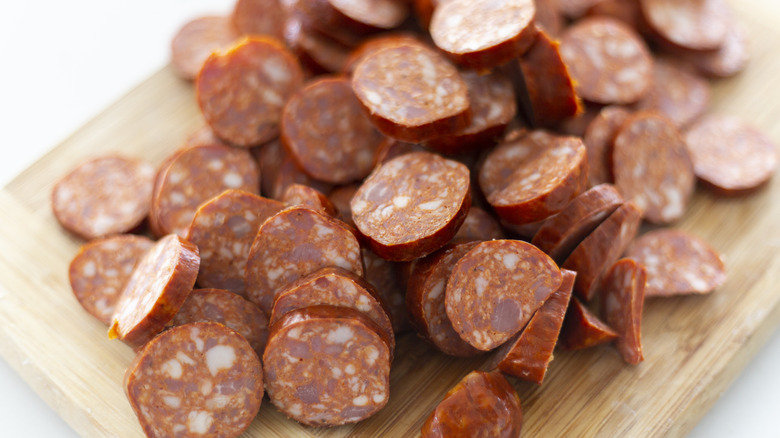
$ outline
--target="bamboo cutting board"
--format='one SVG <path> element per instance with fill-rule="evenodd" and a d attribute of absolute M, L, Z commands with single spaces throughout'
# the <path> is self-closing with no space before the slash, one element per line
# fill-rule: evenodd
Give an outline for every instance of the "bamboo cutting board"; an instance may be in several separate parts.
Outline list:
<path fill-rule="evenodd" d="M 665 437 L 686 435 L 780 324 L 780 226 L 780 178 L 776 177 L 767 188 L 745 199 L 718 199 L 699 190 L 679 227 L 704 238 L 723 254 L 730 277 L 724 286 L 709 296 L 657 299 L 646 302 L 642 333 L 646 360 L 638 366 L 626 366 L 612 348 L 604 347 L 578 352 L 557 352 L 543 387 L 517 383 L 524 410 L 524 436 L 553 437 Z M 62 231 L 50 212 L 49 195 L 53 182 L 86 157 L 115 152 L 159 162 L 201 123 L 190 84 L 179 81 L 167 66 L 118 101 L 0 190 L 0 328 L 0 354 L 81 436 L 139 437 L 143 434 L 122 390 L 122 376 L 133 355 L 129 347 L 106 338 L 106 328 L 82 310 L 69 290 L 67 266 L 81 242 Z M 330 429 L 306 428 L 286 419 L 267 402 L 245 436 L 416 436 L 425 418 L 447 390 L 465 374 L 481 365 L 482 359 L 461 360 L 435 353 L 411 334 L 400 337 L 391 379 L 391 397 L 388 406 L 374 417 L 359 424 Z M 780 38 L 780 8 L 770 0 L 734 3 L 752 33 L 752 61 L 746 73 L 715 86 L 715 111 L 740 116 L 765 129 L 776 141 L 780 139 L 780 84 L 774 79 L 780 68 L 780 53 L 773 47 Z"/>

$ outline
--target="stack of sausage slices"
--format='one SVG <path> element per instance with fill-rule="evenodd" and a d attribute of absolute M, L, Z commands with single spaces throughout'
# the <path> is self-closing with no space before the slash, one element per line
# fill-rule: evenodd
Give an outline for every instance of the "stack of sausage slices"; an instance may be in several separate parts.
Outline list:
<path fill-rule="evenodd" d="M 155 168 L 139 159 L 106 155 L 86 162 L 61 179 L 52 193 L 52 209 L 64 229 L 88 240 L 69 265 L 72 290 L 84 309 L 110 327 L 109 334 L 138 351 L 125 376 L 125 391 L 147 437 L 240 435 L 257 415 L 264 393 L 281 413 L 308 426 L 333 426 L 356 422 L 376 414 L 388 401 L 396 335 L 411 329 L 442 354 L 465 357 L 487 354 L 483 369 L 468 375 L 445 396 L 423 427 L 422 436 L 519 436 L 522 422 L 520 399 L 504 375 L 541 384 L 555 348 L 580 349 L 611 342 L 629 365 L 643 361 L 640 327 L 645 297 L 709 293 L 725 281 L 725 268 L 716 250 L 687 232 L 664 228 L 683 217 L 697 181 L 724 196 L 748 194 L 768 181 L 777 167 L 778 149 L 766 136 L 734 117 L 706 114 L 710 94 L 707 79 L 736 75 L 747 63 L 746 35 L 723 0 L 497 0 L 489 3 L 465 0 L 380 0 L 375 2 L 239 0 L 232 15 L 197 18 L 184 26 L 173 41 L 173 67 L 184 79 L 192 80 L 205 125 Z"/>

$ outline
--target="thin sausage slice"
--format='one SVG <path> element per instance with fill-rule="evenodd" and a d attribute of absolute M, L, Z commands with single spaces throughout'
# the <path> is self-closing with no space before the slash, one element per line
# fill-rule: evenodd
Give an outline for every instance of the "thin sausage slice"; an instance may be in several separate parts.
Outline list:
<path fill-rule="evenodd" d="M 319 191 L 306 185 L 296 183 L 288 186 L 281 198 L 281 202 L 289 206 L 303 206 L 315 210 L 321 211 L 328 215 L 335 217 L 337 213 L 335 207 L 325 195 Z"/>
<path fill-rule="evenodd" d="M 644 265 L 647 272 L 646 296 L 668 296 L 684 294 L 704 294 L 710 292 L 724 283 L 726 279 L 725 267 L 719 254 L 708 244 L 700 238 L 683 231 L 664 229 L 649 232 L 640 237 L 627 249 L 625 257 L 631 258 Z"/>
<path fill-rule="evenodd" d="M 689 1 L 667 0 L 640 0 L 640 5 L 644 19 L 648 26 L 664 41 L 679 47 L 695 50 L 714 50 L 721 46 L 725 40 L 729 25 L 733 19 L 733 14 L 727 3 L 723 0 L 703 0 Z"/>
<path fill-rule="evenodd" d="M 699 70 L 703 74 L 710 77 L 721 78 L 730 77 L 735 75 L 743 70 L 747 64 L 750 57 L 749 50 L 749 42 L 748 33 L 745 27 L 737 22 L 733 22 L 729 27 L 725 40 L 718 50 L 711 52 L 686 52 L 684 57 L 690 60 Z"/>
<path fill-rule="evenodd" d="M 135 358 L 125 374 L 124 381 L 125 392 L 147 438 L 155 438 L 208 436 L 213 437 L 236 437 L 246 430 L 258 412 L 263 398 L 263 375 L 260 361 L 248 342 L 238 333 L 224 325 L 212 322 L 198 322 L 172 328 L 151 341 Z"/>
<path fill-rule="evenodd" d="M 171 64 L 178 75 L 187 80 L 194 80 L 206 60 L 213 51 L 226 49 L 232 45 L 240 38 L 240 33 L 229 16 L 207 16 L 194 19 L 182 26 L 172 40 L 171 47 Z"/>
<path fill-rule="evenodd" d="M 642 20 L 639 0 L 602 0 L 589 8 L 586 13 L 587 16 L 604 16 L 613 18 L 623 22 L 635 30 L 644 30 L 644 24 Z"/>
<path fill-rule="evenodd" d="M 562 279 L 558 267 L 547 255 L 526 242 L 509 240 L 495 240 L 478 244 L 457 262 L 447 283 L 445 295 L 446 312 L 455 330 L 463 340 L 479 350 L 487 351 L 501 345 L 522 329 L 534 313 L 552 293 L 559 289 Z"/>
<path fill-rule="evenodd" d="M 687 126 L 705 112 L 709 105 L 710 99 L 710 87 L 707 81 L 693 72 L 686 70 L 682 65 L 663 58 L 657 58 L 654 63 L 652 84 L 646 95 L 637 103 L 636 108 L 642 110 L 655 110 L 664 114 L 680 128 Z"/>
<path fill-rule="evenodd" d="M 597 115 L 588 125 L 583 137 L 584 143 L 587 149 L 589 169 L 589 182 L 590 186 L 613 182 L 612 169 L 612 150 L 615 137 L 619 129 L 632 112 L 622 106 L 608 106 L 600 110 Z"/>
<path fill-rule="evenodd" d="M 500 224 L 496 219 L 483 209 L 472 206 L 463 224 L 453 238 L 453 242 L 464 241 L 483 241 L 506 238 Z"/>
<path fill-rule="evenodd" d="M 354 33 L 363 34 L 396 28 L 401 25 L 411 12 L 407 2 L 392 0 L 287 0 L 288 3 L 294 4 L 292 10 L 302 15 L 308 22 L 324 31 L 331 28 L 346 29 Z"/>
<path fill-rule="evenodd" d="M 271 189 L 270 198 L 281 200 L 284 196 L 284 194 L 289 187 L 296 184 L 301 184 L 312 187 L 322 193 L 328 193 L 333 186 L 312 178 L 303 171 L 285 151 L 283 160 L 275 173 L 275 178 L 271 183 Z"/>
<path fill-rule="evenodd" d="M 270 400 L 280 412 L 297 421 L 310 426 L 333 426 L 356 422 L 371 416 L 384 407 L 389 398 L 389 380 L 391 357 L 389 341 L 375 323 L 355 309 L 329 306 L 315 306 L 290 312 L 271 327 L 271 333 L 263 358 L 267 390 Z"/>
<path fill-rule="evenodd" d="M 368 238 L 371 249 L 381 257 L 395 261 L 408 261 L 428 254 L 445 245 L 455 234 L 465 219 L 471 203 L 468 168 L 462 164 L 427 152 L 416 152 L 403 155 L 384 164 L 368 177 L 352 199 L 351 206 L 353 219 L 360 232 Z"/>
<path fill-rule="evenodd" d="M 69 266 L 69 280 L 74 295 L 85 310 L 102 322 L 109 326 L 118 300 L 137 263 L 155 243 L 146 237 L 131 235 L 119 235 L 89 242 L 81 247 Z"/>
<path fill-rule="evenodd" d="M 78 166 L 55 184 L 51 194 L 52 211 L 59 223 L 67 230 L 85 239 L 91 239 L 129 232 L 138 226 L 148 214 L 152 196 L 154 168 L 145 162 L 116 156 L 108 156 L 90 160 Z"/>
<path fill-rule="evenodd" d="M 448 391 L 443 400 L 439 403 L 423 425 L 421 432 L 421 438 L 476 437 L 516 438 L 520 436 L 522 424 L 522 411 L 519 397 L 514 387 L 498 372 L 487 373 L 480 371 L 473 371 L 464 377 L 458 384 Z"/>
<path fill-rule="evenodd" d="M 406 43 L 419 44 L 423 44 L 419 37 L 412 33 L 402 32 L 392 32 L 378 35 L 368 39 L 363 42 L 350 53 L 344 65 L 342 72 L 351 75 L 355 68 L 366 55 L 377 51 L 384 48 Z"/>
<path fill-rule="evenodd" d="M 355 183 L 334 188 L 328 195 L 328 198 L 337 211 L 336 217 L 338 218 L 347 224 L 354 227 L 354 222 L 352 218 L 352 214 L 350 204 L 352 199 L 360 186 L 359 184 Z"/>
<path fill-rule="evenodd" d="M 328 38 L 313 30 L 307 28 L 298 16 L 288 16 L 284 26 L 284 40 L 287 45 L 298 57 L 303 65 L 315 74 L 328 73 L 334 73 L 344 70 L 349 54 L 349 48 L 340 43 Z"/>
<path fill-rule="evenodd" d="M 159 240 L 140 260 L 127 283 L 117 304 L 108 334 L 111 339 L 119 339 L 135 347 L 141 346 L 156 336 L 175 315 L 192 290 L 197 276 L 200 260 L 197 247 L 175 235 L 169 235 Z"/>
<path fill-rule="evenodd" d="M 389 261 L 377 256 L 374 252 L 367 248 L 362 248 L 362 254 L 365 270 L 365 280 L 374 287 L 388 308 L 394 332 L 397 334 L 410 330 L 409 315 L 405 303 L 406 288 L 404 279 L 401 274 L 401 264 Z"/>
<path fill-rule="evenodd" d="M 266 35 L 278 38 L 282 38 L 282 28 L 284 21 L 284 12 L 280 4 L 280 0 L 237 0 L 234 7 L 231 17 L 238 31 L 243 35 Z"/>
<path fill-rule="evenodd" d="M 572 350 L 583 349 L 607 343 L 617 339 L 618 335 L 614 330 L 602 321 L 594 314 L 577 298 L 573 296 L 566 314 L 558 341 L 558 345 L 561 349 L 568 350 Z"/>
<path fill-rule="evenodd" d="M 605 275 L 603 285 L 603 305 L 606 322 L 619 334 L 615 344 L 625 362 L 635 365 L 644 360 L 641 341 L 641 323 L 647 275 L 643 266 L 632 259 L 621 259 L 614 264 Z"/>

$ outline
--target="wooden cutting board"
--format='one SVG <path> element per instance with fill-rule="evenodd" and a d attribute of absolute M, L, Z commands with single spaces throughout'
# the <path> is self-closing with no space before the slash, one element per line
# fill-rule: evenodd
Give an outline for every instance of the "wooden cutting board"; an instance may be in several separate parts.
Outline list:
<path fill-rule="evenodd" d="M 765 189 L 745 199 L 719 199 L 699 190 L 685 218 L 676 226 L 705 238 L 723 254 L 730 276 L 725 285 L 709 296 L 657 299 L 646 302 L 642 332 L 646 360 L 638 366 L 626 366 L 610 346 L 578 352 L 557 352 L 543 387 L 517 383 L 525 412 L 524 436 L 553 437 L 615 436 L 669 437 L 686 435 L 780 324 L 780 250 L 780 176 Z M 167 66 L 118 101 L 0 190 L 0 355 L 83 437 L 143 435 L 122 390 L 122 376 L 133 355 L 129 347 L 106 338 L 106 328 L 83 311 L 73 297 L 67 281 L 67 267 L 81 242 L 61 230 L 50 212 L 49 199 L 52 183 L 84 158 L 114 152 L 140 157 L 158 163 L 201 123 L 190 84 L 179 81 Z M 357 425 L 328 429 L 306 428 L 286 419 L 267 402 L 245 436 L 413 436 L 444 393 L 467 372 L 480 366 L 483 359 L 458 360 L 434 352 L 411 334 L 400 337 L 391 380 L 391 398 L 387 407 L 374 417 Z M 769 0 L 733 3 L 752 32 L 752 60 L 746 73 L 715 86 L 715 111 L 740 116 L 765 129 L 775 140 L 780 140 L 780 84 L 775 78 L 780 69 L 780 54 L 774 46 L 780 39 L 780 9 L 775 1 Z"/>

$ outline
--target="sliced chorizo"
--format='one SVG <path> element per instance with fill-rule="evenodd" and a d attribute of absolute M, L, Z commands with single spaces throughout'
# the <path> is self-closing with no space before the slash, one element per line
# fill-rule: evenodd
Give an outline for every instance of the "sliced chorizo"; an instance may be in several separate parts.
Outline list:
<path fill-rule="evenodd" d="M 351 75 L 358 64 L 366 55 L 387 47 L 392 47 L 399 44 L 409 43 L 416 44 L 423 44 L 420 38 L 413 33 L 399 32 L 392 32 L 378 35 L 374 37 L 367 39 L 351 51 L 343 67 L 342 72 Z"/>
<path fill-rule="evenodd" d="M 606 323 L 613 327 L 618 334 L 615 344 L 624 361 L 630 364 L 635 365 L 644 360 L 641 341 L 641 324 L 647 274 L 643 266 L 632 259 L 620 259 L 605 274 L 602 287 L 603 291 L 603 312 L 605 316 Z"/>
<path fill-rule="evenodd" d="M 282 38 L 282 28 L 285 14 L 279 0 L 236 0 L 231 17 L 236 28 L 242 35 L 266 35 L 274 37 L 278 39 Z"/>
<path fill-rule="evenodd" d="M 464 241 L 483 241 L 506 238 L 500 224 L 496 219 L 483 209 L 472 206 L 461 227 L 453 238 L 453 242 Z"/>
<path fill-rule="evenodd" d="M 663 41 L 679 47 L 695 50 L 714 50 L 721 46 L 726 38 L 728 27 L 734 15 L 725 0 L 709 0 L 687 1 L 681 2 L 677 0 L 639 0 L 643 17 L 649 28 Z"/>
<path fill-rule="evenodd" d="M 288 16 L 284 25 L 283 34 L 285 43 L 298 57 L 304 66 L 316 74 L 341 72 L 344 68 L 350 52 L 349 48 L 305 27 L 303 22 L 297 16 Z"/>
<path fill-rule="evenodd" d="M 328 198 L 337 212 L 336 217 L 349 225 L 354 227 L 354 222 L 352 219 L 352 214 L 350 204 L 352 199 L 360 186 L 359 184 L 355 183 L 334 188 L 328 195 Z"/>
<path fill-rule="evenodd" d="M 240 34 L 231 18 L 226 16 L 204 16 L 189 21 L 178 30 L 171 43 L 171 63 L 176 73 L 183 78 L 189 80 L 194 80 L 208 57 L 214 50 L 223 50 L 231 46 L 240 38 Z"/>
<path fill-rule="evenodd" d="M 315 210 L 321 211 L 328 215 L 335 217 L 337 212 L 334 206 L 328 198 L 324 194 L 317 190 L 306 185 L 296 183 L 288 186 L 281 198 L 281 202 L 289 206 L 303 206 Z"/>
<path fill-rule="evenodd" d="M 589 169 L 589 185 L 592 187 L 600 184 L 613 182 L 612 169 L 612 149 L 615 137 L 619 129 L 632 112 L 621 106 L 607 106 L 600 110 L 597 115 L 588 125 L 582 138 L 587 150 Z"/>
<path fill-rule="evenodd" d="M 635 105 L 638 110 L 653 110 L 661 112 L 665 115 L 680 128 L 687 126 L 704 113 L 709 106 L 710 100 L 710 87 L 708 82 L 703 78 L 683 67 L 680 63 L 664 58 L 657 58 L 654 63 L 652 85 L 644 97 Z"/>
<path fill-rule="evenodd" d="M 296 164 L 294 159 L 285 152 L 284 158 L 275 173 L 275 178 L 271 183 L 271 198 L 281 200 L 289 187 L 296 184 L 301 184 L 311 187 L 320 192 L 325 194 L 330 192 L 332 186 L 328 184 L 312 178 L 308 175 Z"/>
<path fill-rule="evenodd" d="M 367 248 L 362 248 L 362 255 L 365 271 L 365 280 L 372 285 L 380 295 L 387 306 L 392 323 L 393 330 L 397 335 L 410 329 L 409 316 L 405 303 L 406 283 L 403 279 L 401 273 L 401 264 L 383 259 Z"/>
<path fill-rule="evenodd" d="M 684 58 L 690 60 L 698 69 L 700 73 L 708 77 L 721 78 L 731 77 L 744 70 L 750 58 L 748 30 L 744 26 L 734 21 L 729 27 L 724 42 L 716 51 L 698 52 L 687 51 L 683 54 Z"/>
<path fill-rule="evenodd" d="M 395 28 L 401 25 L 410 13 L 408 2 L 392 0 L 372 0 L 368 1 L 344 0 L 287 0 L 292 5 L 291 10 L 301 15 L 308 22 L 324 31 L 332 28 L 345 29 L 357 34 L 366 34 Z"/>
<path fill-rule="evenodd" d="M 614 330 L 601 320 L 592 312 L 577 298 L 573 297 L 569 305 L 563 324 L 558 341 L 558 345 L 561 349 L 568 350 L 575 350 L 588 348 L 610 342 L 617 339 L 618 335 Z"/>

